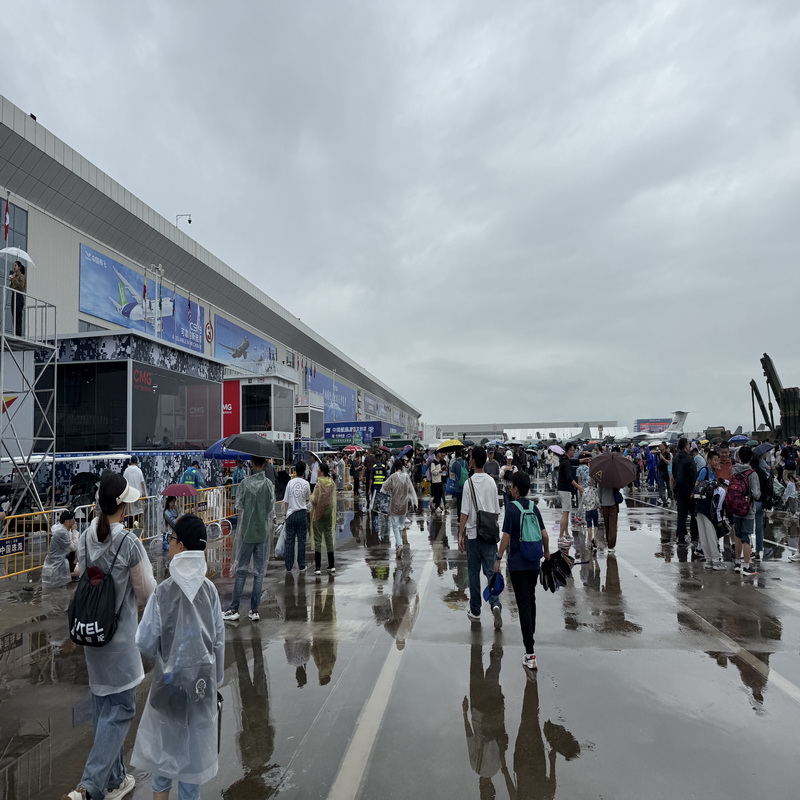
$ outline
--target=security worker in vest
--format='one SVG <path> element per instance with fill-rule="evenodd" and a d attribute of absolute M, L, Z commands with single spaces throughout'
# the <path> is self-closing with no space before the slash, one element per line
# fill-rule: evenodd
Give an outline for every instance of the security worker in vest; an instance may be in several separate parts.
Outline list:
<path fill-rule="evenodd" d="M 181 478 L 180 483 L 191 485 L 198 489 L 205 488 L 206 484 L 203 474 L 199 471 L 199 462 L 195 460 L 192 463 L 190 467 L 186 469 Z"/>
<path fill-rule="evenodd" d="M 385 457 L 385 453 L 379 457 L 370 474 L 370 484 L 371 488 L 370 495 L 370 508 L 374 499 L 375 493 L 379 491 L 387 478 L 387 470 L 384 463 Z"/>

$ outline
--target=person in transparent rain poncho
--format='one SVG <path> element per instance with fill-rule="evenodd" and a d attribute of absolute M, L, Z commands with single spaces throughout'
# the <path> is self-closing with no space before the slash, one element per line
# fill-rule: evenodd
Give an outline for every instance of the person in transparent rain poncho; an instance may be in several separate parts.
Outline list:
<path fill-rule="evenodd" d="M 154 800 L 168 800 L 173 781 L 179 781 L 179 800 L 200 799 L 201 785 L 215 776 L 218 768 L 217 741 L 218 718 L 217 691 L 223 682 L 224 666 L 224 626 L 218 594 L 212 582 L 206 578 L 207 566 L 204 552 L 207 542 L 206 526 L 197 515 L 187 514 L 179 518 L 169 541 L 170 577 L 157 587 L 146 607 L 136 635 L 136 643 L 143 654 L 154 660 L 152 683 L 138 730 L 131 760 L 136 767 L 151 773 Z"/>
<path fill-rule="evenodd" d="M 124 742 L 135 714 L 135 689 L 144 679 L 143 663 L 135 641 L 138 618 L 137 604 L 147 603 L 156 586 L 152 568 L 141 540 L 121 524 L 127 512 L 127 504 L 136 502 L 141 495 L 119 474 L 106 470 L 101 476 L 97 498 L 97 516 L 81 535 L 77 548 L 79 576 L 93 566 L 112 576 L 119 618 L 113 638 L 103 646 L 83 648 L 93 702 L 94 734 L 92 746 L 84 766 L 81 781 L 76 789 L 62 795 L 62 800 L 117 800 L 130 794 L 135 787 L 135 778 L 126 772 L 124 760 Z"/>
<path fill-rule="evenodd" d="M 72 570 L 70 561 L 77 549 L 78 539 L 77 524 L 75 520 L 75 515 L 72 511 L 66 510 L 60 514 L 59 523 L 53 526 L 51 533 L 49 550 L 42 567 L 41 579 L 43 588 L 49 589 L 63 587 L 71 582 L 73 574 L 77 576 L 77 570 Z"/>

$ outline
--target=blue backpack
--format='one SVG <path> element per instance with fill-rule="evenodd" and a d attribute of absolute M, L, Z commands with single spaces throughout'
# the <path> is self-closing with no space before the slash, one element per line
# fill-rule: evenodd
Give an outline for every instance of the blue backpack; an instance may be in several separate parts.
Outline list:
<path fill-rule="evenodd" d="M 526 510 L 519 501 L 512 501 L 520 512 L 520 553 L 525 560 L 538 563 L 543 557 L 543 546 L 541 530 L 534 506 L 531 502 Z"/>

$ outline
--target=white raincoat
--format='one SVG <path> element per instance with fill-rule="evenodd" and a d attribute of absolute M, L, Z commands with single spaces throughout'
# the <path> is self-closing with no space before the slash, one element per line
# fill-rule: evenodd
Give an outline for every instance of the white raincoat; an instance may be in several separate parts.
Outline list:
<path fill-rule="evenodd" d="M 107 574 L 114 562 L 112 574 L 116 592 L 116 601 L 119 612 L 117 628 L 112 640 L 103 647 L 85 647 L 84 652 L 89 678 L 89 685 L 93 694 L 103 696 L 118 693 L 134 687 L 143 681 L 144 673 L 141 657 L 135 642 L 138 615 L 137 602 L 143 604 L 147 602 L 156 586 L 152 566 L 142 543 L 136 535 L 126 530 L 120 522 L 111 525 L 111 535 L 103 542 L 99 542 L 96 533 L 97 518 L 82 533 L 77 547 L 78 573 L 82 575 L 87 566 L 98 566 Z M 115 562 L 113 557 L 119 552 Z"/>
<path fill-rule="evenodd" d="M 42 567 L 41 579 L 43 587 L 50 588 L 63 587 L 71 582 L 71 577 L 68 559 L 69 554 L 77 549 L 78 534 L 77 530 L 70 532 L 62 523 L 58 523 L 53 526 L 51 533 L 49 550 Z"/>
<path fill-rule="evenodd" d="M 203 551 L 185 551 L 176 555 L 170 562 L 170 578 L 159 585 L 147 605 L 136 635 L 136 642 L 142 653 L 155 660 L 150 691 L 137 733 L 131 763 L 142 770 L 185 783 L 200 784 L 207 782 L 217 773 L 217 691 L 224 677 L 224 624 L 217 590 L 206 577 L 207 565 Z"/>

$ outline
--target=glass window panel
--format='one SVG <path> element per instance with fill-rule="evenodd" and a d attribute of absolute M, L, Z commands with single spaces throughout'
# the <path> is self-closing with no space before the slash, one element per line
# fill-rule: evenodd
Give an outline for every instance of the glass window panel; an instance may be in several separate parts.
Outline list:
<path fill-rule="evenodd" d="M 310 438 L 315 439 L 323 439 L 324 429 L 324 412 L 311 409 L 310 412 Z"/>
<path fill-rule="evenodd" d="M 203 450 L 221 438 L 221 384 L 166 370 L 133 361 L 131 392 L 132 396 L 132 449 Z"/>
<path fill-rule="evenodd" d="M 125 450 L 127 446 L 127 361 L 91 364 L 64 364 L 58 366 L 57 390 L 58 394 L 56 447 L 59 452 L 100 452 Z"/>
<path fill-rule="evenodd" d="M 273 385 L 273 430 L 289 432 L 293 431 L 293 419 L 294 415 L 293 404 L 293 393 L 291 389 L 278 385 Z"/>
<path fill-rule="evenodd" d="M 267 431 L 272 430 L 271 415 L 271 385 L 242 385 L 242 431 Z"/>

